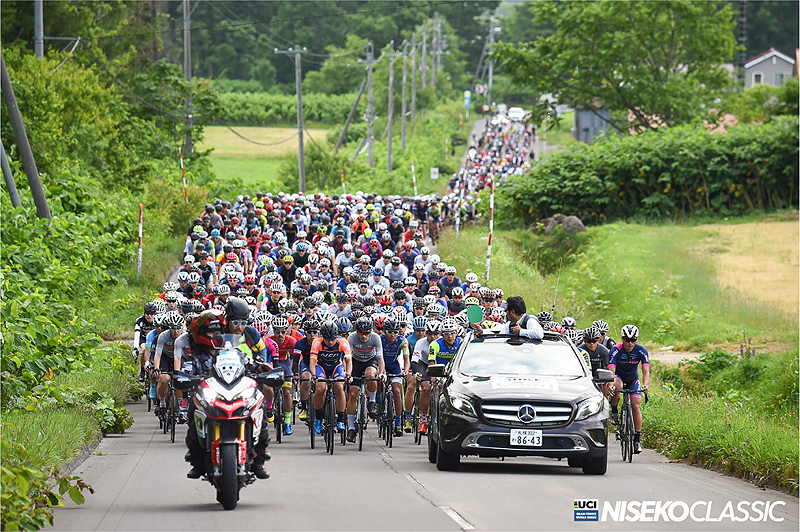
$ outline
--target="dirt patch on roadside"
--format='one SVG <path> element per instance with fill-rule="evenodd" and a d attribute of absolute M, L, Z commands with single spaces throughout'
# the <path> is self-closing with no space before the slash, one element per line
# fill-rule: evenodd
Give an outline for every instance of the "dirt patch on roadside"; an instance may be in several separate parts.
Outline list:
<path fill-rule="evenodd" d="M 743 295 L 781 310 L 797 317 L 800 304 L 800 244 L 798 220 L 737 224 L 706 224 L 698 227 L 709 234 L 701 240 L 702 250 L 715 264 L 717 281 L 723 286 L 734 289 Z"/>

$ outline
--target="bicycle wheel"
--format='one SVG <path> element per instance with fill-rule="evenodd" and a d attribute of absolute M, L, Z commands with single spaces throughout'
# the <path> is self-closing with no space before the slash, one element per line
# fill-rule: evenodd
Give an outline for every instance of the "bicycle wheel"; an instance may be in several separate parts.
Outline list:
<path fill-rule="evenodd" d="M 294 425 L 296 424 L 297 416 L 297 408 L 299 404 L 299 385 L 296 378 L 293 377 L 291 394 L 292 400 L 292 409 L 291 424 Z"/>
<path fill-rule="evenodd" d="M 420 419 L 419 410 L 420 383 L 417 383 L 415 391 L 412 409 L 412 432 L 414 436 L 414 440 L 416 444 L 420 444 L 421 440 L 421 436 L 418 432 L 419 423 Z"/>
<path fill-rule="evenodd" d="M 628 452 L 627 429 L 626 423 L 627 419 L 625 415 L 625 404 L 623 400 L 621 408 L 618 427 L 617 431 L 619 438 L 621 447 L 622 461 L 626 461 L 628 456 Z"/>
<path fill-rule="evenodd" d="M 359 399 L 357 409 L 358 450 L 361 451 L 363 446 L 363 441 L 364 431 L 366 424 L 366 399 L 362 389 L 359 395 Z"/>
<path fill-rule="evenodd" d="M 308 422 L 310 437 L 310 443 L 311 449 L 315 449 L 315 439 L 316 433 L 314 429 L 315 417 L 315 409 L 313 403 L 313 396 L 309 398 Z"/>
<path fill-rule="evenodd" d="M 331 455 L 334 455 L 335 445 L 336 416 L 334 396 L 331 391 L 328 400 L 328 405 L 326 417 L 329 421 L 327 429 L 328 440 L 329 444 L 328 448 Z"/>
<path fill-rule="evenodd" d="M 634 453 L 634 432 L 635 432 L 632 412 L 632 408 L 630 403 L 628 402 L 626 410 L 627 442 L 628 440 L 628 455 L 627 459 L 630 464 Z"/>
<path fill-rule="evenodd" d="M 150 389 L 152 385 L 150 383 L 149 376 L 149 372 L 146 377 L 147 378 L 146 383 L 147 381 L 148 385 L 145 390 L 146 391 L 147 399 L 147 412 L 150 412 L 152 407 L 152 400 L 150 394 Z"/>
<path fill-rule="evenodd" d="M 174 443 L 175 439 L 175 433 L 177 421 L 178 411 L 178 404 L 176 394 L 173 388 L 170 392 L 170 406 L 169 410 L 170 420 L 170 428 L 169 426 L 170 433 L 171 443 Z"/>
<path fill-rule="evenodd" d="M 390 383 L 386 391 L 384 400 L 386 404 L 386 417 L 387 421 L 386 430 L 386 444 L 391 449 L 394 435 L 394 419 L 395 415 L 393 391 Z"/>
<path fill-rule="evenodd" d="M 279 445 L 281 443 L 283 430 L 282 429 L 282 423 L 284 414 L 283 411 L 283 396 L 282 389 L 280 389 L 275 393 L 274 404 L 273 408 L 275 416 L 273 424 L 276 432 L 276 441 Z"/>

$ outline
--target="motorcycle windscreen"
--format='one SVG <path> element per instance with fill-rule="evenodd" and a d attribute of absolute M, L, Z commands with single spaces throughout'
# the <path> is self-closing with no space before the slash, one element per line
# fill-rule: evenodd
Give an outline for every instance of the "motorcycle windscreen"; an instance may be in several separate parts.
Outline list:
<path fill-rule="evenodd" d="M 245 370 L 245 356 L 243 352 L 238 349 L 243 337 L 240 335 L 227 334 L 220 337 L 221 342 L 221 346 L 218 351 L 213 364 L 214 370 L 217 377 L 230 384 L 240 378 Z"/>

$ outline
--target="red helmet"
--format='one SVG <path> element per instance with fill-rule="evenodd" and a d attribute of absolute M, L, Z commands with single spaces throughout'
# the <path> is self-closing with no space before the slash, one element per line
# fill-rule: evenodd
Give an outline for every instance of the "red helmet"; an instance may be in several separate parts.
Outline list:
<path fill-rule="evenodd" d="M 393 301 L 391 296 L 387 295 L 382 295 L 379 300 L 379 304 L 382 306 L 391 306 L 391 305 Z"/>
<path fill-rule="evenodd" d="M 235 262 L 237 259 L 237 257 L 235 253 L 233 252 L 229 252 L 225 257 L 226 261 L 231 262 Z"/>
<path fill-rule="evenodd" d="M 224 331 L 225 327 L 225 322 L 224 313 L 218 310 L 212 309 L 203 311 L 200 315 L 193 320 L 190 327 L 192 337 L 195 343 L 209 347 L 218 347 L 220 343 L 219 338 Z"/>
<path fill-rule="evenodd" d="M 404 244 L 405 249 L 408 251 L 412 249 L 413 243 L 412 241 L 406 241 Z"/>
<path fill-rule="evenodd" d="M 244 276 L 244 283 L 247 284 L 253 283 L 253 285 L 256 281 L 255 276 L 251 274 L 249 274 Z"/>

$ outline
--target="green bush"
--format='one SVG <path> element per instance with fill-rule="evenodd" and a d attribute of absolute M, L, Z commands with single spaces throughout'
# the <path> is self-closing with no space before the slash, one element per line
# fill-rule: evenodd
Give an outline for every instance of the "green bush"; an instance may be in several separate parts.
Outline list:
<path fill-rule="evenodd" d="M 758 210 L 778 209 L 798 206 L 798 121 L 795 117 L 779 119 L 760 125 L 745 125 L 714 134 L 693 126 L 684 126 L 628 136 L 613 136 L 589 146 L 581 143 L 570 144 L 562 151 L 540 160 L 527 175 L 513 176 L 497 187 L 498 222 L 515 227 L 559 213 L 577 215 L 587 224 L 634 217 L 652 219 L 688 217 L 699 214 L 737 214 Z"/>
<path fill-rule="evenodd" d="M 577 233 L 565 231 L 558 225 L 550 235 L 539 235 L 531 231 L 518 231 L 514 236 L 514 242 L 522 252 L 526 261 L 532 264 L 543 275 L 556 273 L 562 264 L 568 265 L 575 261 L 578 255 L 588 245 L 589 237 L 587 232 Z"/>

